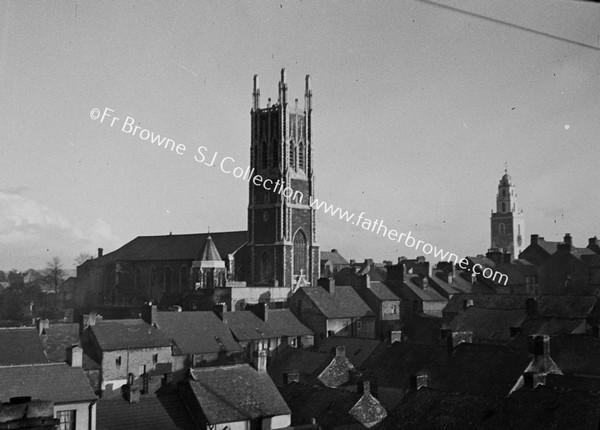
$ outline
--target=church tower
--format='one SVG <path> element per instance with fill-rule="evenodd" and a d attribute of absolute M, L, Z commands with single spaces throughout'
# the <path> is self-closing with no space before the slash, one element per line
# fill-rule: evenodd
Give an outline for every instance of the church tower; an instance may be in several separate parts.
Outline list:
<path fill-rule="evenodd" d="M 304 101 L 304 107 L 298 107 L 298 98 L 289 106 L 285 69 L 282 69 L 279 85 L 279 95 L 277 103 L 272 104 L 269 98 L 266 107 L 261 107 L 258 77 L 254 75 L 253 105 L 251 111 L 251 168 L 254 172 L 254 177 L 249 186 L 248 227 L 248 240 L 251 264 L 250 285 L 293 287 L 309 284 L 316 285 L 319 274 L 319 251 L 316 241 L 315 210 L 309 206 L 309 200 L 314 194 L 314 181 L 311 126 L 312 104 L 312 92 L 310 88 L 310 77 L 306 75 Z M 259 174 L 262 180 L 256 180 Z"/>
<path fill-rule="evenodd" d="M 505 168 L 505 173 L 499 182 L 496 203 L 496 212 L 492 211 L 491 218 L 491 248 L 500 249 L 518 259 L 518 257 L 525 247 L 523 243 L 523 238 L 525 234 L 524 229 L 523 211 L 518 208 L 517 203 L 517 195 L 510 176 Z"/>

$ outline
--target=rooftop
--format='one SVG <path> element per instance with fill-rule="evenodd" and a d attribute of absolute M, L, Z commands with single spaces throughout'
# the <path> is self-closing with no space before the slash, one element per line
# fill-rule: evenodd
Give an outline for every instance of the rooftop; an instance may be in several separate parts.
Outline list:
<path fill-rule="evenodd" d="M 279 333 L 272 329 L 271 326 L 259 318 L 252 311 L 237 311 L 233 312 L 227 312 L 223 313 L 223 321 L 233 334 L 234 337 L 239 341 L 270 339 L 280 337 Z"/>
<path fill-rule="evenodd" d="M 352 287 L 348 286 L 335 286 L 333 295 L 325 289 L 320 287 L 303 287 L 301 289 L 315 305 L 316 305 L 326 318 L 341 318 L 371 316 L 373 313 L 368 306 L 360 297 Z"/>
<path fill-rule="evenodd" d="M 90 327 L 100 347 L 103 351 L 131 349 L 165 347 L 171 347 L 171 342 L 163 332 L 140 319 L 125 319 L 121 320 L 106 320 L 98 321 Z"/>
<path fill-rule="evenodd" d="M 13 365 L 47 363 L 49 361 L 44 351 L 42 343 L 38 334 L 37 329 L 33 328 L 0 328 L 0 345 L 3 345 L 0 349 L 0 366 Z"/>

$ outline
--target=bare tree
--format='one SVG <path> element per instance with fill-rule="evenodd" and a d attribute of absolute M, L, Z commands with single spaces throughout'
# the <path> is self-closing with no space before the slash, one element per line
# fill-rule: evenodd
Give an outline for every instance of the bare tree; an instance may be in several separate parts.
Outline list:
<path fill-rule="evenodd" d="M 47 266 L 44 272 L 46 279 L 53 287 L 55 292 L 58 292 L 58 288 L 62 283 L 66 277 L 66 273 L 63 268 L 62 263 L 59 257 L 53 257 L 52 260 L 47 263 Z"/>
<path fill-rule="evenodd" d="M 74 260 L 76 268 L 78 266 L 79 266 L 88 260 L 93 259 L 93 255 L 90 254 L 85 252 L 81 252 Z"/>

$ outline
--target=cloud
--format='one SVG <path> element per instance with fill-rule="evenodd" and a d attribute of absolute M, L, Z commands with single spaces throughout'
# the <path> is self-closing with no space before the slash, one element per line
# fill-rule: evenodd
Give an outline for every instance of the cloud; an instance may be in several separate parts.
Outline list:
<path fill-rule="evenodd" d="M 88 252 L 94 249 L 99 245 L 107 247 L 116 246 L 123 242 L 113 233 L 109 224 L 100 218 L 91 221 L 79 220 L 73 220 L 58 211 L 22 194 L 25 189 L 0 190 L 0 265 L 0 269 L 7 269 L 11 267 L 27 268 L 42 264 L 50 257 L 56 255 L 63 258 L 65 265 L 70 265 L 72 258 L 82 252 Z"/>

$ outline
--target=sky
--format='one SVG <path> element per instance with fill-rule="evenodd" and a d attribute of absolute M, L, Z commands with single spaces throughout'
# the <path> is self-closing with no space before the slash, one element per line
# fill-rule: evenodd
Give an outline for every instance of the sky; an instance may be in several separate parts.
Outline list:
<path fill-rule="evenodd" d="M 439 1 L 475 13 L 596 47 L 590 48 L 448 10 L 419 0 L 369 1 L 265 1 L 249 2 L 180 0 L 156 2 L 144 1 L 0 1 L 0 270 L 41 268 L 55 255 L 69 268 L 80 252 L 95 254 L 99 246 L 109 253 L 137 236 L 246 229 L 248 185 L 218 170 L 197 164 L 192 157 L 198 145 L 235 159 L 242 167 L 249 164 L 252 75 L 259 74 L 262 101 L 276 98 L 280 68 L 286 68 L 289 97 L 303 99 L 304 75 L 311 74 L 313 94 L 313 148 L 316 197 L 349 211 L 366 213 L 369 218 L 460 255 L 484 254 L 490 245 L 490 212 L 494 208 L 498 183 L 507 162 L 525 217 L 525 238 L 534 232 L 550 240 L 560 240 L 568 231 L 578 246 L 586 246 L 587 238 L 599 234 L 600 128 L 600 7 L 593 3 L 570 1 Z M 316 237 L 322 250 L 337 249 L 348 259 L 396 260 L 400 256 L 415 257 L 419 252 L 319 212 Z M 142 127 L 186 145 L 185 155 L 174 154 L 89 116 L 92 109 L 112 109 L 122 122 L 128 116 Z"/>

